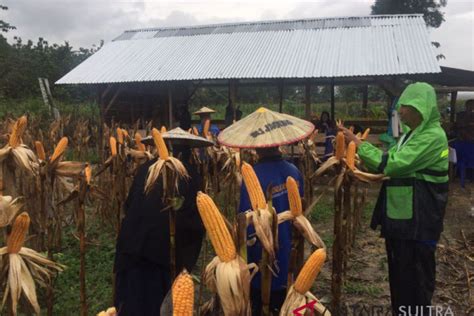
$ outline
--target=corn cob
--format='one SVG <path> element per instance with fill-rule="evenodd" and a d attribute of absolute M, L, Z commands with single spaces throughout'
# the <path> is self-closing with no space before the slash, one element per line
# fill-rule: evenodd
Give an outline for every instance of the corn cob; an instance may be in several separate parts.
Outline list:
<path fill-rule="evenodd" d="M 166 133 L 167 131 L 166 127 L 163 125 L 162 127 L 161 125 L 160 132 L 161 133 Z"/>
<path fill-rule="evenodd" d="M 351 141 L 348 146 L 346 153 L 346 162 L 348 167 L 352 170 L 356 169 L 355 168 L 355 162 L 356 146 L 354 142 L 355 141 Z"/>
<path fill-rule="evenodd" d="M 193 280 L 190 274 L 185 270 L 180 273 L 173 283 L 172 290 L 173 316 L 193 316 L 194 294 L 194 285 Z"/>
<path fill-rule="evenodd" d="M 124 142 L 124 137 L 123 132 L 121 128 L 117 127 L 116 131 L 117 135 L 117 141 L 119 144 L 123 144 Z"/>
<path fill-rule="evenodd" d="M 308 291 L 309 291 L 316 278 L 320 271 L 323 265 L 326 258 L 326 251 L 322 248 L 316 250 L 307 260 L 303 267 L 299 273 L 297 278 L 294 284 L 294 289 L 299 293 L 303 295 Z"/>
<path fill-rule="evenodd" d="M 85 179 L 87 184 L 90 184 L 92 175 L 92 171 L 90 166 L 87 162 L 87 164 L 84 171 L 85 173 Z"/>
<path fill-rule="evenodd" d="M 124 138 L 128 138 L 129 136 L 128 131 L 126 129 L 122 129 L 122 133 Z"/>
<path fill-rule="evenodd" d="M 63 137 L 58 143 L 50 159 L 51 162 L 55 161 L 57 159 L 62 155 L 63 155 L 67 148 L 68 144 L 68 139 L 67 137 Z"/>
<path fill-rule="evenodd" d="M 198 192 L 197 201 L 198 210 L 209 237 L 219 259 L 224 262 L 228 262 L 236 258 L 236 248 L 234 242 L 221 214 L 214 202 L 209 196 L 201 192 Z"/>
<path fill-rule="evenodd" d="M 364 132 L 361 138 L 362 140 L 366 140 L 370 132 L 370 128 L 367 128 Z"/>
<path fill-rule="evenodd" d="M 211 121 L 210 119 L 206 119 L 204 123 L 203 130 L 203 135 L 204 137 L 208 137 L 209 133 L 210 125 Z"/>
<path fill-rule="evenodd" d="M 109 139 L 109 143 L 111 152 L 111 156 L 113 157 L 117 156 L 117 139 L 116 141 L 115 137 L 111 136 Z"/>
<path fill-rule="evenodd" d="M 294 217 L 300 216 L 302 213 L 302 204 L 301 199 L 298 188 L 298 185 L 294 178 L 290 177 L 287 177 L 286 184 L 288 194 L 288 198 L 291 212 Z"/>
<path fill-rule="evenodd" d="M 153 128 L 152 132 L 152 136 L 154 140 L 155 145 L 157 148 L 158 154 L 160 159 L 164 160 L 168 160 L 169 158 L 169 153 L 166 145 L 160 132 L 155 128 Z"/>
<path fill-rule="evenodd" d="M 242 174 L 245 185 L 247 189 L 253 210 L 262 209 L 266 208 L 267 204 L 266 199 L 257 176 L 256 175 L 254 170 L 250 164 L 243 162 L 242 167 Z"/>
<path fill-rule="evenodd" d="M 9 145 L 14 148 L 15 148 L 21 144 L 21 138 L 26 128 L 27 124 L 27 117 L 24 115 L 17 120 L 13 126 L 12 133 L 9 139 Z"/>
<path fill-rule="evenodd" d="M 345 146 L 344 135 L 342 131 L 340 131 L 339 133 L 338 131 L 336 138 L 336 143 L 335 141 L 336 147 L 335 156 L 337 160 L 341 160 L 344 156 Z"/>
<path fill-rule="evenodd" d="M 35 141 L 35 146 L 38 158 L 41 160 L 45 161 L 46 160 L 46 156 L 44 148 L 42 143 L 40 142 L 42 141 Z"/>
<path fill-rule="evenodd" d="M 195 136 L 199 136 L 199 133 L 196 127 L 193 126 L 192 128 L 192 132 Z"/>
<path fill-rule="evenodd" d="M 350 126 L 349 129 L 353 134 L 354 131 L 354 126 Z"/>
<path fill-rule="evenodd" d="M 360 139 L 362 138 L 362 135 L 359 131 L 356 135 L 357 138 Z"/>
<path fill-rule="evenodd" d="M 8 238 L 7 243 L 7 253 L 18 253 L 23 246 L 29 227 L 30 223 L 30 218 L 28 213 L 24 212 L 17 216 L 13 225 L 11 233 Z"/>
<path fill-rule="evenodd" d="M 137 149 L 137 150 L 142 151 L 142 152 L 146 150 L 145 146 L 141 141 L 142 138 L 140 134 L 138 133 L 139 132 L 135 133 L 135 142 Z"/>

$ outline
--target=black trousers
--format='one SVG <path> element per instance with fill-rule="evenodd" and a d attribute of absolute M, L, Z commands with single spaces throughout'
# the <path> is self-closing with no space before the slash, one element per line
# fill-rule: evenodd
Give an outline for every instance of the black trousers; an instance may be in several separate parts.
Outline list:
<path fill-rule="evenodd" d="M 388 261 L 391 302 L 394 315 L 406 314 L 416 314 L 416 311 L 430 306 L 435 286 L 435 252 L 436 246 L 426 244 L 412 240 L 403 240 L 386 238 L 386 248 Z M 419 310 L 418 314 L 422 313 Z"/>
<path fill-rule="evenodd" d="M 280 310 L 285 300 L 286 296 L 286 289 L 281 289 L 283 290 L 272 291 L 270 298 L 270 309 L 271 315 L 279 315 Z M 260 289 L 252 288 L 251 289 L 252 316 L 260 316 L 262 312 L 261 291 Z"/>

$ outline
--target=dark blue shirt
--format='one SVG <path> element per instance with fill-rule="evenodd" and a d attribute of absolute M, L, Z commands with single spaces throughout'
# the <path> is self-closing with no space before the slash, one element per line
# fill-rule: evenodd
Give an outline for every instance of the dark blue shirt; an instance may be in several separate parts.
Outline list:
<path fill-rule="evenodd" d="M 254 169 L 264 192 L 266 192 L 266 188 L 271 184 L 273 188 L 272 191 L 272 198 L 273 206 L 278 214 L 289 209 L 289 205 L 286 187 L 286 180 L 288 176 L 292 176 L 298 183 L 300 194 L 303 197 L 303 182 L 301 174 L 295 166 L 279 157 L 262 160 L 254 166 Z M 291 251 L 291 234 L 292 228 L 290 222 L 284 222 L 278 226 L 279 250 L 276 256 L 279 271 L 275 271 L 277 277 L 273 276 L 272 281 L 272 290 L 279 290 L 287 286 L 287 281 L 290 255 Z M 248 253 L 248 263 L 253 262 L 258 264 L 261 258 L 262 248 L 259 240 L 252 246 L 247 247 Z M 239 211 L 244 212 L 251 209 L 251 205 L 245 184 L 242 182 Z M 261 274 L 257 273 L 252 281 L 252 287 L 257 289 L 261 288 Z M 252 225 L 247 230 L 248 238 L 256 232 Z"/>

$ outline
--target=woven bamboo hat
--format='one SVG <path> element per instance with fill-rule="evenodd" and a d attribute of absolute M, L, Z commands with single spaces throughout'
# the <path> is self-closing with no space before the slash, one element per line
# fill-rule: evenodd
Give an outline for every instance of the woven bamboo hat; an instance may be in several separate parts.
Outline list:
<path fill-rule="evenodd" d="M 169 141 L 173 145 L 183 145 L 191 147 L 205 147 L 214 145 L 214 142 L 205 138 L 198 136 L 192 134 L 178 127 L 173 129 L 162 134 L 163 139 L 167 142 Z M 146 145 L 154 145 L 154 142 L 152 136 L 147 136 L 142 139 L 141 142 Z"/>
<path fill-rule="evenodd" d="M 218 142 L 228 147 L 245 148 L 258 148 L 273 147 L 293 143 L 308 137 L 313 131 L 315 127 L 311 122 L 286 114 L 280 113 L 261 107 L 256 111 L 237 122 L 224 129 L 218 136 Z"/>
<path fill-rule="evenodd" d="M 216 111 L 210 108 L 206 107 L 203 107 L 201 108 L 197 111 L 193 113 L 194 115 L 209 114 L 215 113 Z"/>

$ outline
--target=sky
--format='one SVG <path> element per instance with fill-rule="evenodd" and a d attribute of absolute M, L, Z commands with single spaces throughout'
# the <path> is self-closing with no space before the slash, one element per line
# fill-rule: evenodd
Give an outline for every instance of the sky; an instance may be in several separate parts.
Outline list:
<path fill-rule="evenodd" d="M 74 48 L 82 47 L 89 48 L 103 40 L 107 42 L 120 35 L 124 30 L 153 27 L 174 26 L 181 26 L 235 22 L 323 17 L 354 16 L 370 15 L 370 7 L 375 0 L 328 0 L 298 1 L 267 0 L 239 1 L 222 0 L 216 1 L 180 0 L 164 1 L 72 0 L 0 0 L 0 4 L 8 6 L 9 10 L 0 12 L 0 19 L 18 27 L 6 35 L 11 41 L 15 35 L 25 40 L 30 39 L 35 41 L 41 36 L 50 43 L 62 43 L 67 40 Z M 439 42 L 441 46 L 436 52 L 446 55 L 446 59 L 440 61 L 440 65 L 474 70 L 474 0 L 448 0 L 448 5 L 442 10 L 445 14 L 445 22 L 437 29 L 430 29 L 431 40 Z"/>

